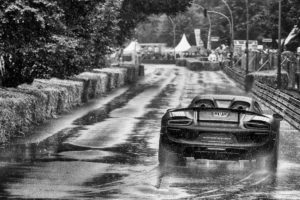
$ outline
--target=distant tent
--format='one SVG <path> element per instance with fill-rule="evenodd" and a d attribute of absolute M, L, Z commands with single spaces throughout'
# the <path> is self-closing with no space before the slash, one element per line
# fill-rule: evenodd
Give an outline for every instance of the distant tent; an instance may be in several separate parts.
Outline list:
<path fill-rule="evenodd" d="M 130 54 L 136 52 L 134 51 L 139 52 L 141 49 L 141 47 L 137 41 L 133 41 L 123 50 L 123 54 Z"/>
<path fill-rule="evenodd" d="M 178 52 L 183 52 L 188 51 L 191 47 L 191 46 L 187 40 L 186 36 L 187 35 L 183 34 L 182 38 L 178 45 L 175 47 L 175 51 Z"/>

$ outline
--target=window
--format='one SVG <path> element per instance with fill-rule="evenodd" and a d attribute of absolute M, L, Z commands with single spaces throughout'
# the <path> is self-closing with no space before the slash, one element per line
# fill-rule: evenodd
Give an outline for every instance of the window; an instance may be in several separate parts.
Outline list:
<path fill-rule="evenodd" d="M 245 110 L 249 110 L 250 106 L 251 105 L 247 102 L 239 101 L 237 101 L 233 103 L 230 108 L 232 109 Z"/>
<path fill-rule="evenodd" d="M 199 101 L 195 101 L 195 104 L 194 102 L 193 107 L 208 108 L 213 108 L 215 107 L 213 102 L 210 100 L 197 100 Z"/>

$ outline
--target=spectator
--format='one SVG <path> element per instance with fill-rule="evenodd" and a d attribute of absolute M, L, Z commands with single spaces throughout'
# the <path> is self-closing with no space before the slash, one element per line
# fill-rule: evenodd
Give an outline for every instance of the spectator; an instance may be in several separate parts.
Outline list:
<path fill-rule="evenodd" d="M 214 51 L 212 51 L 208 57 L 208 60 L 211 62 L 216 62 L 217 61 L 217 57 Z"/>

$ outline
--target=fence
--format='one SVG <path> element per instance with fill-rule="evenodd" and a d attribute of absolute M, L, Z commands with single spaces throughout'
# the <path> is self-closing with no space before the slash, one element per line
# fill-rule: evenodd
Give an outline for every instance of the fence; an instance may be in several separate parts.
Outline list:
<path fill-rule="evenodd" d="M 257 81 L 255 81 L 253 85 L 252 92 L 256 97 L 262 101 L 265 105 L 269 107 L 275 112 L 280 114 L 291 124 L 295 127 L 299 129 L 300 129 L 300 100 L 283 91 L 268 86 Z M 243 87 L 245 82 L 245 74 L 238 72 L 235 70 L 231 68 L 227 67 L 224 68 L 225 73 L 237 82 Z"/>
<path fill-rule="evenodd" d="M 300 91 L 300 55 L 295 54 L 290 52 L 283 52 L 282 55 L 282 62 L 281 64 L 283 72 L 286 72 L 288 76 L 288 82 L 286 90 L 287 89 L 296 90 Z M 273 52 L 266 53 L 264 52 L 249 52 L 249 72 L 256 72 L 270 70 L 277 70 L 278 62 L 278 58 L 277 53 Z M 237 63 L 241 69 L 245 71 L 246 65 L 246 55 L 244 55 L 239 58 Z"/>

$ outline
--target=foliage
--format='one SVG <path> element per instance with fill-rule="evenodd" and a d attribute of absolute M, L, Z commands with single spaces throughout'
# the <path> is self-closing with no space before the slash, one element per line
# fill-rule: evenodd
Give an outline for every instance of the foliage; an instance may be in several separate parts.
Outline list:
<path fill-rule="evenodd" d="M 4 60 L 0 65 L 0 73 L 4 72 L 3 81 L 3 86 L 16 86 L 21 83 L 30 82 L 35 78 L 46 78 L 55 77 L 64 78 L 86 70 L 104 65 L 105 55 L 111 53 L 111 50 L 117 46 L 123 44 L 125 40 L 131 37 L 134 29 L 138 22 L 145 20 L 148 15 L 162 13 L 164 12 L 173 14 L 184 10 L 188 4 L 189 0 L 150 0 L 72 0 L 68 1 L 56 0 L 9 0 L 0 2 L 0 58 Z"/>
<path fill-rule="evenodd" d="M 180 38 L 180 34 L 185 33 L 190 36 L 190 42 L 193 43 L 193 35 L 192 30 L 197 27 L 202 29 L 202 39 L 206 42 L 208 27 L 207 19 L 203 18 L 203 9 L 197 9 L 196 4 L 200 5 L 206 9 L 216 11 L 224 14 L 230 18 L 230 13 L 224 2 L 226 1 L 233 13 L 234 31 L 235 39 L 239 40 L 246 39 L 246 27 L 247 23 L 246 18 L 246 0 L 194 0 L 191 8 L 175 17 L 177 32 L 176 30 L 177 43 Z M 248 0 L 249 16 L 249 39 L 261 42 L 263 38 L 273 38 L 273 47 L 276 48 L 277 43 L 275 42 L 278 36 L 278 0 Z M 147 24 L 143 23 L 139 26 L 138 33 L 139 39 L 145 39 L 148 37 L 141 37 L 142 34 L 146 34 L 150 31 L 156 33 L 147 39 L 149 40 L 158 41 L 165 41 L 171 47 L 173 39 L 172 25 L 166 18 L 163 22 L 153 23 L 160 17 L 150 18 L 150 23 Z M 285 38 L 292 29 L 295 24 L 299 23 L 300 11 L 299 13 L 300 4 L 300 0 L 282 0 L 282 37 Z M 221 43 L 229 44 L 231 39 L 230 30 L 230 26 L 227 20 L 219 15 L 211 13 L 210 14 L 212 25 L 212 36 L 219 36 Z M 299 37 L 298 41 L 294 41 L 292 50 L 295 50 L 295 46 L 299 46 Z M 140 31 L 142 26 L 146 30 Z M 158 29 L 163 25 L 164 29 Z M 199 23 L 195 22 L 197 19 Z"/>
<path fill-rule="evenodd" d="M 17 0 L 12 0 L 10 1 L 1 1 L 0 6 L 0 37 L 1 41 L 0 52 L 4 59 L 5 63 L 5 74 L 3 84 L 9 86 L 14 86 L 19 82 L 26 82 L 32 79 L 31 74 L 38 70 L 47 71 L 48 69 L 41 65 L 35 65 L 36 57 L 40 54 L 39 49 L 46 43 L 51 41 L 51 33 L 58 32 L 60 28 L 62 28 L 58 22 L 62 16 L 62 12 L 57 5 L 57 4 L 47 0 L 44 1 L 40 0 L 29 0 L 25 1 Z"/>
<path fill-rule="evenodd" d="M 208 36 L 204 29 L 209 26 L 206 18 L 205 20 L 203 16 L 197 9 L 193 8 L 189 8 L 186 12 L 177 14 L 176 16 L 172 16 L 162 15 L 157 16 L 157 15 L 149 17 L 147 22 L 140 23 L 136 31 L 137 37 L 139 42 L 152 42 L 167 43 L 168 46 L 173 46 L 173 37 L 174 39 L 173 26 L 171 20 L 173 20 L 176 26 L 176 45 L 180 40 L 182 35 L 185 33 L 188 39 L 191 44 L 195 44 L 195 40 L 194 29 L 197 28 L 203 28 L 202 31 L 203 35 L 202 40 Z"/>
<path fill-rule="evenodd" d="M 124 0 L 122 6 L 120 16 L 120 20 L 119 25 L 121 34 L 119 34 L 118 39 L 119 43 L 122 44 L 124 40 L 130 36 L 133 32 L 134 28 L 141 22 L 145 21 L 149 15 L 155 14 L 156 15 L 164 14 L 169 15 L 174 15 L 179 12 L 184 12 L 188 7 L 191 0 Z"/>

